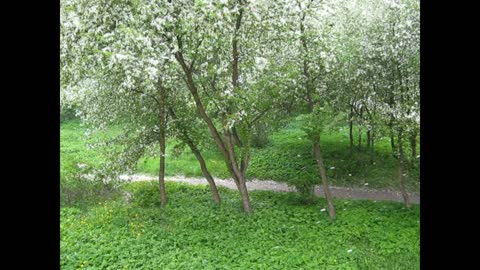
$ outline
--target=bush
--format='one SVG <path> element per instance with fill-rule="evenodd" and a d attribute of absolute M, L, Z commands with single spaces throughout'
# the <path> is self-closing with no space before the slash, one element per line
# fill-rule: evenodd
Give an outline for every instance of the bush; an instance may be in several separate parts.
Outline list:
<path fill-rule="evenodd" d="M 253 147 L 258 148 L 263 148 L 268 145 L 269 139 L 268 141 L 268 136 L 265 124 L 261 123 L 258 123 L 254 128 L 252 136 L 252 140 L 251 143 Z"/>
<path fill-rule="evenodd" d="M 60 201 L 61 205 L 75 205 L 84 206 L 94 204 L 103 201 L 111 199 L 119 195 L 119 181 L 106 181 L 97 177 L 94 177 L 93 173 L 94 173 L 93 169 L 87 165 L 77 163 L 73 160 L 67 160 L 69 161 L 64 163 L 61 169 L 60 180 Z"/>
<path fill-rule="evenodd" d="M 62 123 L 68 121 L 78 119 L 78 118 L 75 114 L 75 108 L 71 107 L 61 106 L 60 111 L 60 123 Z"/>
<path fill-rule="evenodd" d="M 133 205 L 140 207 L 156 207 L 160 206 L 160 195 L 158 186 L 158 182 L 154 181 L 149 181 L 147 182 L 143 182 L 137 183 L 130 185 L 127 189 L 130 194 L 131 194 L 131 198 L 130 203 Z"/>

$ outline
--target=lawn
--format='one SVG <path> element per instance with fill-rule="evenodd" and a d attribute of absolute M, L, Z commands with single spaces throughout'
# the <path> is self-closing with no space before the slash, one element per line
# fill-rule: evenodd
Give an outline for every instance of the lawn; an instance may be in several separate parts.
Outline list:
<path fill-rule="evenodd" d="M 133 195 L 128 203 L 121 197 L 81 207 L 67 206 L 61 208 L 61 269 L 72 269 L 277 269 L 419 269 L 420 213 L 418 204 L 406 210 L 402 204 L 370 201 L 353 201 L 336 199 L 337 217 L 335 221 L 329 220 L 327 212 L 320 211 L 325 205 L 325 200 L 321 198 L 311 205 L 303 205 L 296 193 L 277 193 L 266 191 L 251 191 L 251 199 L 255 212 L 247 217 L 241 210 L 238 192 L 221 188 L 222 206 L 214 206 L 207 186 L 189 186 L 177 183 L 167 182 L 168 206 L 160 210 L 157 182 L 141 182 L 126 185 L 122 188 Z"/>
<path fill-rule="evenodd" d="M 344 129 L 322 135 L 321 144 L 328 175 L 332 185 L 351 187 L 363 187 L 366 182 L 370 188 L 387 188 L 398 190 L 398 180 L 396 176 L 396 160 L 392 157 L 389 142 L 387 137 L 376 143 L 374 156 L 364 151 L 361 155 L 363 161 L 359 161 L 357 150 L 352 157 L 350 154 L 348 135 L 348 130 Z M 275 180 L 290 183 L 305 181 L 318 182 L 319 178 L 314 160 L 311 151 L 311 145 L 296 121 L 292 121 L 288 126 L 272 134 L 269 138 L 269 142 L 264 148 L 253 148 L 251 162 L 247 174 L 248 178 Z M 69 121 L 61 125 L 61 168 L 68 166 L 73 167 L 78 163 L 87 164 L 91 166 L 97 166 L 104 161 L 98 153 L 86 147 L 87 143 L 83 135 L 86 130 L 78 121 Z M 187 148 L 178 156 L 172 154 L 173 143 L 167 145 L 166 176 L 181 175 L 203 177 L 198 161 Z M 221 155 L 213 147 L 202 152 L 212 175 L 219 178 L 230 178 Z M 159 162 L 158 158 L 145 157 L 138 162 L 138 173 L 157 175 L 159 168 Z M 417 159 L 407 174 L 407 187 L 409 191 L 419 191 L 419 160 Z M 119 129 L 112 129 L 112 134 L 119 132 Z"/>

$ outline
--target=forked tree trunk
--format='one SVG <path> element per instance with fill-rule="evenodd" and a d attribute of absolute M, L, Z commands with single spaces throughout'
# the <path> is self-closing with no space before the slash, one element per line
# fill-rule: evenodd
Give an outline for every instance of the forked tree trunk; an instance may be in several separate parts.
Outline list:
<path fill-rule="evenodd" d="M 197 88 L 193 79 L 193 64 L 187 65 L 181 49 L 183 47 L 181 36 L 176 36 L 178 46 L 180 50 L 175 53 L 175 57 L 181 66 L 186 77 L 185 80 L 190 91 L 193 97 L 200 116 L 208 126 L 209 130 L 219 149 L 223 154 L 226 166 L 233 178 L 241 194 L 243 208 L 245 213 L 251 213 L 252 211 L 245 182 L 245 172 L 238 165 L 233 148 L 233 140 L 223 141 L 211 118 L 207 114 L 205 108 L 199 96 Z M 233 58 L 232 65 L 232 84 L 235 90 L 238 83 L 239 73 L 238 62 L 239 56 L 237 44 L 238 40 L 237 33 L 240 27 L 243 14 L 243 9 L 241 7 L 235 23 L 235 30 L 234 37 L 232 41 L 232 54 Z M 245 3 L 241 2 L 242 7 Z"/>
<path fill-rule="evenodd" d="M 236 162 L 234 158 L 234 154 L 231 155 L 229 149 L 230 145 L 221 138 L 220 134 L 210 118 L 206 113 L 205 108 L 199 96 L 197 88 L 193 80 L 193 76 L 192 71 L 188 66 L 185 61 L 182 54 L 179 50 L 175 56 L 177 60 L 181 65 L 184 71 L 186 78 L 187 85 L 193 97 L 200 116 L 204 121 L 207 125 L 212 136 L 219 149 L 223 154 L 226 166 L 233 178 L 241 194 L 243 193 L 240 189 L 240 179 L 238 171 L 238 167 L 235 168 Z M 252 210 L 248 202 L 247 206 L 243 203 L 245 213 L 250 213 Z M 242 201 L 244 200 L 245 196 L 242 194 Z"/>
<path fill-rule="evenodd" d="M 221 201 L 220 196 L 217 188 L 213 178 L 209 172 L 206 165 L 205 161 L 199 150 L 193 145 L 189 145 L 191 149 L 198 161 L 199 161 L 202 172 L 208 183 L 215 203 L 220 205 Z"/>
<path fill-rule="evenodd" d="M 243 160 L 241 161 L 243 165 L 239 166 L 235 156 L 234 147 L 234 141 L 233 136 L 230 130 L 226 129 L 224 132 L 225 143 L 226 147 L 229 157 L 229 163 L 226 164 L 233 177 L 236 185 L 240 193 L 242 201 L 242 205 L 245 213 L 249 214 L 253 211 L 250 202 L 248 191 L 246 185 L 246 180 L 245 176 L 246 168 L 246 164 Z"/>
<path fill-rule="evenodd" d="M 336 213 L 335 208 L 333 204 L 333 199 L 330 190 L 325 168 L 321 154 L 321 151 L 319 143 L 319 139 L 315 139 L 313 143 L 313 148 L 316 161 L 320 176 L 322 181 L 322 185 L 327 203 L 328 208 L 328 212 L 331 219 L 335 219 L 336 217 Z"/>
<path fill-rule="evenodd" d="M 160 148 L 160 159 L 159 182 L 160 196 L 161 202 L 161 206 L 163 209 L 166 205 L 167 197 L 166 199 L 165 180 L 165 156 L 166 144 L 165 140 L 166 120 L 165 97 L 166 93 L 164 87 L 160 86 L 159 89 L 160 125 L 160 136 L 159 140 Z"/>
<path fill-rule="evenodd" d="M 405 179 L 404 160 L 403 149 L 402 136 L 402 132 L 400 129 L 398 137 L 398 141 L 399 153 L 397 162 L 398 170 L 398 174 L 400 185 L 401 192 L 404 200 L 405 207 L 410 208 L 411 204 L 409 196 L 406 190 Z"/>
<path fill-rule="evenodd" d="M 312 139 L 312 146 L 313 150 L 323 187 L 328 208 L 329 215 L 331 219 L 335 219 L 336 216 L 335 209 L 329 187 L 328 179 L 327 178 L 319 144 L 320 140 L 320 136 L 318 135 Z M 312 100 L 311 95 L 314 91 L 313 83 L 311 80 L 311 76 L 308 65 L 308 58 L 304 57 L 303 60 L 303 74 L 306 78 L 305 83 L 307 105 L 309 113 L 313 113 L 314 105 L 313 98 Z M 305 31 L 304 21 L 306 15 L 305 13 L 301 15 L 300 26 L 300 32 L 301 34 L 300 39 L 304 52 L 308 54 L 308 45 L 304 35 Z"/>
<path fill-rule="evenodd" d="M 207 168 L 206 163 L 200 151 L 195 144 L 181 124 L 177 122 L 176 126 L 180 131 L 182 135 L 181 138 L 189 147 L 194 154 L 198 161 L 200 165 L 202 172 L 208 183 L 215 203 L 220 204 L 221 202 L 220 196 L 214 180 Z M 169 108 L 170 115 L 172 116 L 172 119 L 177 119 L 174 110 L 171 108 Z"/>
<path fill-rule="evenodd" d="M 242 205 L 244 210 L 246 213 L 250 213 L 252 212 L 252 208 L 250 202 L 248 191 L 246 185 L 245 177 L 246 176 L 242 175 L 238 185 L 238 189 L 239 189 L 242 201 Z"/>

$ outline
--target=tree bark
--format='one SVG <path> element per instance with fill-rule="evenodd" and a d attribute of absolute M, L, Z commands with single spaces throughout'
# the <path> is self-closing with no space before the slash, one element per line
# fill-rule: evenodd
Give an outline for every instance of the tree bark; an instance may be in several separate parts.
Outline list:
<path fill-rule="evenodd" d="M 221 136 L 210 117 L 207 114 L 199 95 L 198 90 L 193 79 L 193 65 L 187 65 L 182 52 L 182 40 L 180 35 L 176 35 L 179 50 L 175 54 L 175 58 L 182 68 L 186 77 L 185 79 L 187 86 L 193 97 L 199 114 L 200 116 L 207 125 L 212 136 L 219 149 L 223 154 L 226 166 L 233 178 L 235 183 L 241 194 L 243 207 L 245 213 L 251 213 L 252 211 L 245 183 L 245 177 L 238 165 L 233 148 L 233 139 L 222 140 Z M 234 89 L 237 87 L 239 75 L 238 60 L 238 46 L 237 33 L 241 25 L 241 21 L 243 12 L 244 1 L 240 1 L 241 6 L 239 15 L 236 19 L 235 26 L 235 36 L 232 42 L 232 52 L 233 58 L 232 65 L 233 69 L 232 74 L 232 82 Z M 224 121 L 224 128 L 226 128 L 226 124 Z M 232 135 L 230 134 L 224 137 L 229 137 Z M 242 161 L 243 164 L 246 161 Z"/>
<path fill-rule="evenodd" d="M 416 148 L 417 148 L 416 142 L 417 132 L 415 131 L 413 132 L 412 133 L 410 138 L 411 156 L 413 165 L 416 158 L 417 154 Z"/>
<path fill-rule="evenodd" d="M 359 164 L 363 164 L 363 152 L 361 146 L 362 148 L 362 138 L 361 140 L 362 134 L 362 130 L 360 126 L 358 129 L 358 162 Z"/>
<path fill-rule="evenodd" d="M 229 155 L 229 158 L 232 164 L 231 165 L 232 173 L 234 177 L 234 180 L 240 193 L 242 201 L 243 208 L 245 213 L 250 213 L 253 211 L 251 206 L 247 188 L 246 187 L 246 181 L 245 177 L 246 167 L 246 162 L 242 159 L 242 165 L 238 167 L 238 162 L 237 162 L 234 150 L 234 141 L 233 136 L 230 130 L 226 129 L 224 132 L 225 144 L 227 147 L 227 151 Z"/>
<path fill-rule="evenodd" d="M 372 165 L 374 163 L 375 149 L 375 132 L 376 131 L 372 130 L 371 137 L 371 161 Z"/>
<path fill-rule="evenodd" d="M 404 201 L 405 206 L 410 209 L 411 205 L 411 204 L 409 196 L 406 190 L 405 180 L 404 171 L 404 156 L 403 149 L 402 136 L 402 132 L 400 129 L 398 136 L 398 142 L 399 152 L 397 164 L 398 168 L 398 175 L 400 184 L 400 188 Z"/>
<path fill-rule="evenodd" d="M 362 142 L 361 137 L 362 133 L 362 130 L 359 126 L 358 131 L 358 147 L 360 152 L 361 152 L 361 148 Z"/>
<path fill-rule="evenodd" d="M 239 183 L 238 188 L 240 192 L 242 201 L 243 208 L 246 213 L 250 213 L 253 211 L 251 206 L 248 191 L 246 185 L 245 176 L 243 175 L 242 175 L 240 180 L 239 178 Z"/>
<path fill-rule="evenodd" d="M 396 156 L 397 149 L 396 148 L 394 135 L 393 126 L 393 116 L 391 116 L 388 125 L 390 132 L 390 142 L 393 155 Z"/>
<path fill-rule="evenodd" d="M 370 149 L 371 145 L 371 131 L 369 130 L 368 129 L 366 133 L 367 137 L 367 148 Z"/>
<path fill-rule="evenodd" d="M 393 134 L 391 134 L 390 137 L 390 142 L 392 151 L 395 155 L 396 152 L 396 148 L 395 141 Z"/>
<path fill-rule="evenodd" d="M 220 204 L 221 202 L 220 196 L 214 180 L 207 168 L 206 163 L 200 151 L 195 144 L 183 126 L 177 122 L 176 126 L 180 131 L 182 135 L 181 138 L 189 147 L 199 162 L 202 172 L 208 183 L 215 203 Z M 173 109 L 169 107 L 169 111 L 172 118 L 178 120 Z"/>
<path fill-rule="evenodd" d="M 159 88 L 159 92 L 160 126 L 160 134 L 159 138 L 160 150 L 160 158 L 159 181 L 159 186 L 160 194 L 161 206 L 163 209 L 166 205 L 167 197 L 166 199 L 165 180 L 165 157 L 166 143 L 165 139 L 166 123 L 166 118 L 165 99 L 166 93 L 165 88 L 160 85 Z"/>
<path fill-rule="evenodd" d="M 313 150 L 323 187 L 328 208 L 329 215 L 331 219 L 335 219 L 336 215 L 335 209 L 329 187 L 328 181 L 325 170 L 321 153 L 320 144 L 319 146 L 320 139 L 319 135 L 312 139 L 312 146 Z M 300 22 L 300 30 L 301 34 L 300 38 L 303 49 L 305 54 L 303 57 L 303 71 L 305 78 L 305 83 L 306 97 L 308 109 L 309 113 L 313 113 L 314 106 L 314 102 L 311 96 L 311 92 L 313 92 L 313 85 L 311 80 L 311 76 L 308 65 L 308 47 L 306 39 L 304 35 L 305 31 L 304 21 L 306 13 L 303 13 Z M 310 1 L 306 8 L 313 2 Z"/>
<path fill-rule="evenodd" d="M 319 138 L 313 142 L 313 146 L 315 158 L 317 163 L 317 165 L 322 182 L 322 185 L 326 199 L 328 208 L 328 212 L 331 219 L 335 219 L 336 217 L 336 213 L 335 208 L 333 204 L 333 200 L 332 196 L 330 192 L 329 185 L 327 177 L 325 168 L 321 154 L 321 151 L 319 143 Z"/>
<path fill-rule="evenodd" d="M 220 196 L 217 188 L 213 178 L 209 172 L 206 165 L 205 161 L 199 150 L 193 145 L 187 143 L 199 162 L 202 172 L 208 183 L 215 203 L 220 205 L 221 201 Z"/>
<path fill-rule="evenodd" d="M 353 131 L 353 105 L 350 106 L 349 124 L 349 130 L 350 148 L 350 154 L 353 155 L 354 144 Z"/>

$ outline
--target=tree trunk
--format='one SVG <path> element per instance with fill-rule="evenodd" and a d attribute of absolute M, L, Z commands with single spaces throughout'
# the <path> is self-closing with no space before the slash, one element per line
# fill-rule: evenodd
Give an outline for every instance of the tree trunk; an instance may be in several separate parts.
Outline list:
<path fill-rule="evenodd" d="M 226 141 L 222 140 L 221 136 L 214 124 L 212 120 L 207 114 L 204 106 L 199 96 L 197 88 L 193 79 L 193 75 L 192 64 L 187 65 L 181 50 L 182 46 L 182 41 L 180 36 L 176 36 L 178 47 L 181 49 L 175 53 L 175 57 L 183 69 L 186 79 L 187 86 L 193 97 L 200 116 L 208 126 L 209 130 L 219 149 L 223 154 L 226 166 L 233 178 L 242 196 L 242 200 L 244 211 L 251 214 L 252 210 L 249 200 L 248 193 L 246 189 L 245 180 L 240 172 L 241 170 L 238 166 L 233 149 L 233 140 Z M 243 13 L 243 8 L 241 8 L 235 24 L 235 37 L 233 38 L 232 51 L 233 58 L 232 65 L 233 69 L 232 74 L 232 84 L 235 90 L 238 83 L 239 73 L 238 62 L 237 33 L 240 27 Z"/>
<path fill-rule="evenodd" d="M 336 216 L 335 209 L 330 191 L 329 186 L 321 153 L 320 144 L 319 146 L 320 139 L 320 135 L 314 137 L 312 141 L 312 145 L 314 154 L 316 160 L 324 191 L 326 200 L 327 202 L 329 215 L 331 219 L 335 219 Z M 309 61 L 307 57 L 303 57 L 303 75 L 306 77 L 305 82 L 306 96 L 309 113 L 313 113 L 314 103 L 310 95 L 314 90 L 313 82 L 311 80 L 311 75 L 308 68 L 308 61 Z M 304 20 L 306 15 L 305 13 L 301 15 L 300 26 L 300 32 L 301 34 L 300 39 L 305 54 L 308 55 L 308 49 L 307 42 L 304 35 L 305 31 Z"/>
<path fill-rule="evenodd" d="M 208 183 L 215 203 L 220 204 L 221 201 L 219 193 L 213 178 L 209 172 L 207 168 L 206 163 L 201 153 L 182 125 L 177 122 L 176 126 L 180 131 L 182 135 L 181 138 L 189 147 L 199 162 L 202 172 Z M 174 110 L 171 108 L 168 109 L 172 118 L 177 120 Z"/>
<path fill-rule="evenodd" d="M 193 80 L 192 70 L 188 66 L 185 61 L 181 52 L 177 52 L 175 56 L 182 67 L 186 76 L 187 85 L 194 99 L 196 106 L 201 117 L 207 125 L 211 134 L 224 157 L 225 163 L 228 169 L 241 193 L 240 176 L 239 169 L 236 162 L 234 152 L 229 149 L 229 148 L 234 146 L 230 143 L 225 141 L 221 138 L 220 134 L 210 118 L 206 113 L 205 108 L 199 96 L 198 91 Z M 244 204 L 244 211 L 249 214 L 252 210 L 249 201 L 246 207 Z M 242 195 L 242 201 L 244 197 L 248 199 L 249 198 Z"/>
<path fill-rule="evenodd" d="M 368 129 L 366 133 L 367 137 L 367 148 L 370 149 L 371 145 L 371 131 L 369 130 Z"/>
<path fill-rule="evenodd" d="M 374 144 L 375 136 L 375 132 L 376 131 L 372 130 L 371 139 L 371 161 L 372 165 L 374 162 L 375 150 L 374 146 L 375 148 L 375 142 Z"/>
<path fill-rule="evenodd" d="M 361 147 L 362 147 L 362 142 L 361 138 L 362 132 L 362 130 L 359 126 L 358 131 L 358 160 L 359 164 L 363 164 L 363 155 Z"/>
<path fill-rule="evenodd" d="M 241 166 L 237 162 L 234 149 L 234 147 L 236 140 L 240 148 L 242 144 L 239 139 L 233 126 L 233 129 L 227 130 L 225 134 L 226 140 L 226 147 L 228 152 L 230 156 L 230 162 L 234 173 L 237 177 L 237 187 L 241 195 L 242 202 L 243 208 L 245 213 L 249 214 L 253 211 L 251 207 L 248 191 L 246 186 L 246 182 L 245 175 L 248 161 L 242 159 L 240 162 Z M 243 15 L 243 7 L 244 3 L 240 2 L 241 6 L 238 16 L 237 15 L 235 25 L 234 36 L 232 42 L 232 85 L 234 90 L 238 88 L 239 78 L 239 62 L 238 39 L 238 32 L 241 26 L 242 19 Z"/>
<path fill-rule="evenodd" d="M 160 86 L 159 89 L 160 121 L 160 136 L 159 140 L 160 148 L 160 159 L 159 182 L 160 196 L 161 202 L 161 206 L 163 209 L 166 205 L 166 199 L 165 181 L 165 156 L 166 144 L 165 139 L 166 121 L 165 98 L 166 93 L 164 87 Z"/>
<path fill-rule="evenodd" d="M 396 156 L 397 149 L 396 148 L 394 135 L 393 126 L 393 117 L 391 117 L 390 122 L 389 120 L 388 126 L 390 130 L 390 142 L 393 155 Z"/>
<path fill-rule="evenodd" d="M 232 133 L 227 129 L 224 132 L 225 143 L 227 151 L 229 155 L 229 159 L 231 162 L 231 164 L 227 164 L 234 178 L 235 183 L 241 195 L 242 203 L 243 208 L 245 213 L 249 214 L 253 211 L 250 202 L 248 192 L 246 185 L 245 173 L 246 171 L 246 164 L 242 160 L 242 167 L 238 166 L 238 163 L 235 156 L 234 147 L 234 141 Z"/>
<path fill-rule="evenodd" d="M 361 150 L 361 145 L 362 141 L 361 139 L 362 131 L 362 130 L 359 126 L 358 131 L 358 147 L 360 152 Z"/>
<path fill-rule="evenodd" d="M 203 174 L 207 181 L 210 187 L 210 189 L 212 193 L 213 198 L 216 204 L 220 204 L 221 202 L 220 196 L 217 188 L 213 178 L 207 169 L 205 161 L 199 150 L 193 145 L 188 144 L 190 147 L 200 164 L 201 169 Z"/>
<path fill-rule="evenodd" d="M 253 211 L 251 207 L 248 191 L 246 185 L 245 177 L 243 174 L 239 180 L 238 188 L 240 192 L 242 201 L 243 208 L 245 213 L 250 213 Z"/>
<path fill-rule="evenodd" d="M 350 155 L 353 155 L 354 144 L 353 131 L 353 104 L 350 108 L 349 125 L 349 130 L 350 148 Z"/>
<path fill-rule="evenodd" d="M 318 138 L 314 140 L 313 144 L 313 148 L 316 161 L 319 172 L 322 182 L 322 184 L 328 208 L 328 212 L 331 219 L 335 219 L 336 217 L 336 213 L 335 208 L 333 204 L 333 199 L 330 190 L 325 168 L 321 154 L 321 151 L 319 143 L 320 138 Z"/>
<path fill-rule="evenodd" d="M 403 197 L 405 206 L 410 209 L 411 205 L 411 204 L 409 196 L 406 190 L 405 180 L 404 171 L 404 160 L 403 149 L 402 136 L 402 132 L 400 129 L 398 137 L 398 145 L 399 149 L 398 162 L 397 164 L 398 168 L 398 174 L 400 185 L 401 192 Z"/>
<path fill-rule="evenodd" d="M 416 141 L 417 133 L 415 132 L 413 132 L 410 139 L 411 155 L 413 165 L 417 155 L 416 146 Z"/>

